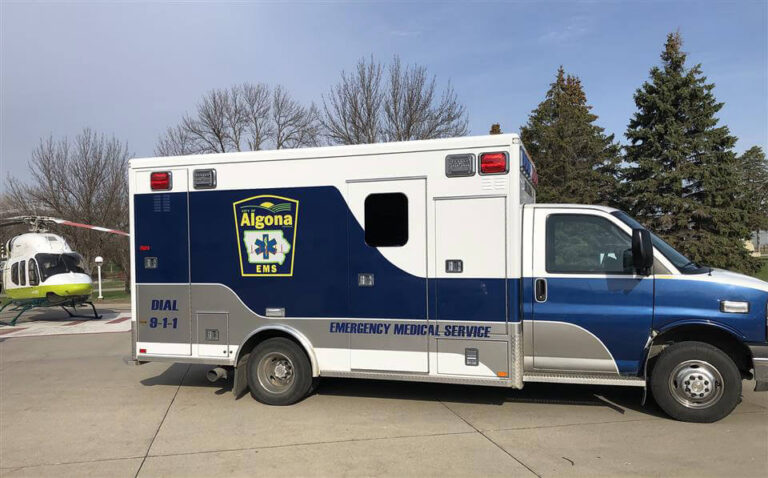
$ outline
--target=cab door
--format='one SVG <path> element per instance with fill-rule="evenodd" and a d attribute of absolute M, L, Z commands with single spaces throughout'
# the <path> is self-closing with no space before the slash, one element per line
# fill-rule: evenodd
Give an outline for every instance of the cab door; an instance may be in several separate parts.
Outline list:
<path fill-rule="evenodd" d="M 633 374 L 639 370 L 651 328 L 653 314 L 654 276 L 637 275 L 632 266 L 631 229 L 607 213 L 594 209 L 560 208 L 539 208 L 534 209 L 533 248 L 533 367 L 538 371 L 560 371 L 623 374 Z"/>
<path fill-rule="evenodd" d="M 416 179 L 349 182 L 347 196 L 351 213 L 348 222 L 349 266 L 349 304 L 350 318 L 358 324 L 374 324 L 350 334 L 350 365 L 352 369 L 413 372 L 428 372 L 427 297 L 426 179 Z"/>

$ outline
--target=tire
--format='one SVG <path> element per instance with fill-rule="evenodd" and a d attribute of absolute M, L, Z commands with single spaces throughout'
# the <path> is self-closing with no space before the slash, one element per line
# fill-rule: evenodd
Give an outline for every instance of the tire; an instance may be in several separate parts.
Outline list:
<path fill-rule="evenodd" d="M 265 404 L 281 406 L 293 404 L 301 400 L 308 394 L 312 381 L 311 365 L 303 349 L 293 341 L 285 338 L 271 338 L 257 345 L 250 355 L 247 367 L 248 384 L 252 397 Z"/>
<path fill-rule="evenodd" d="M 727 416 L 739 404 L 742 388 L 742 380 L 741 375 L 733 360 L 721 350 L 711 345 L 701 342 L 688 341 L 676 343 L 663 350 L 659 356 L 651 373 L 650 384 L 652 394 L 657 403 L 669 416 L 680 421 L 706 423 L 715 422 Z"/>

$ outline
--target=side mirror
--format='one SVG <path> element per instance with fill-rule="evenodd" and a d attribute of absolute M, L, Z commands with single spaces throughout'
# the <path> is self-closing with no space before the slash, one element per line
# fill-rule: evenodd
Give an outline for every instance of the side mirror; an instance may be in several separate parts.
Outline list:
<path fill-rule="evenodd" d="M 650 234 L 646 229 L 636 228 L 632 232 L 632 250 L 633 264 L 636 271 L 643 275 L 650 275 L 654 260 L 653 255 L 653 247 Z"/>

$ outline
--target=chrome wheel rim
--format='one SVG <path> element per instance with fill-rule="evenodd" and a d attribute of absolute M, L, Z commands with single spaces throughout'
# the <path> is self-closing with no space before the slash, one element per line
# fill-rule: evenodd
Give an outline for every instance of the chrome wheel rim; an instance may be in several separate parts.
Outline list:
<path fill-rule="evenodd" d="M 698 360 L 688 360 L 677 365 L 669 375 L 669 390 L 677 402 L 688 408 L 697 409 L 707 408 L 718 402 L 723 394 L 723 378 L 718 369 L 706 362 Z"/>
<path fill-rule="evenodd" d="M 292 386 L 295 377 L 293 364 L 287 356 L 278 352 L 271 352 L 263 357 L 258 364 L 258 379 L 262 388 L 271 393 L 278 394 L 285 392 Z"/>

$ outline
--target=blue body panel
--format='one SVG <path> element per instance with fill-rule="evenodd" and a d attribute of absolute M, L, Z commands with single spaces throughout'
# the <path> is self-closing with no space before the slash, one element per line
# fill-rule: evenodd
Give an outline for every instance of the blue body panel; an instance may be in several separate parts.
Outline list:
<path fill-rule="evenodd" d="M 488 321 L 505 321 L 507 313 L 506 280 L 500 279 L 437 279 L 437 320 L 465 320 L 475 318 Z M 517 284 L 518 280 L 512 280 L 512 284 Z"/>
<path fill-rule="evenodd" d="M 695 323 L 716 326 L 729 331 L 736 337 L 747 342 L 762 342 L 766 340 L 766 326 L 765 321 L 767 292 L 747 287 L 721 282 L 712 282 L 696 280 L 674 279 L 656 279 L 656 294 L 654 328 L 662 332 L 679 325 Z M 720 311 L 720 300 L 747 301 L 753 306 L 748 314 L 724 313 Z"/>
<path fill-rule="evenodd" d="M 136 283 L 189 283 L 189 268 L 187 214 L 188 207 L 186 191 L 182 193 L 168 193 L 149 195 L 136 195 L 134 199 L 135 211 L 141 211 L 140 221 L 136 221 L 134 228 L 137 264 L 135 266 Z M 158 265 L 157 269 L 144 269 L 144 257 L 158 257 Z M 139 246 L 146 246 L 150 249 L 142 252 Z"/>
<path fill-rule="evenodd" d="M 548 297 L 545 303 L 533 303 L 533 318 L 537 321 L 555 321 L 571 323 L 580 326 L 595 335 L 609 349 L 621 374 L 634 374 L 640 369 L 644 356 L 644 348 L 650 333 L 653 315 L 653 279 L 613 278 L 548 278 Z M 536 328 L 534 323 L 534 349 L 536 346 Z"/>

